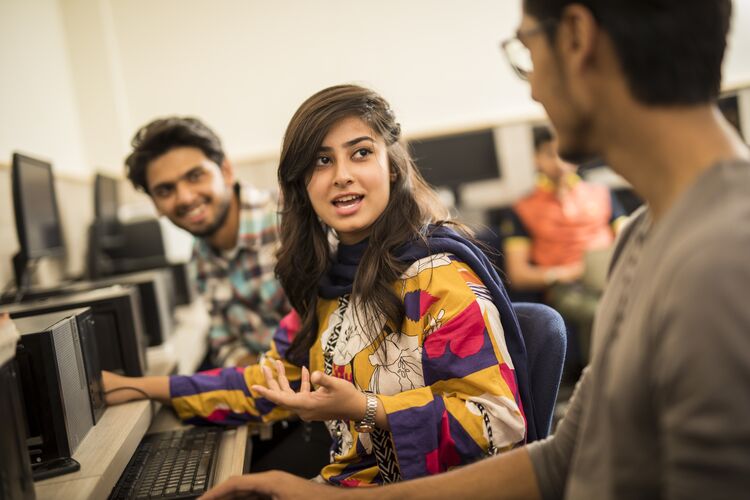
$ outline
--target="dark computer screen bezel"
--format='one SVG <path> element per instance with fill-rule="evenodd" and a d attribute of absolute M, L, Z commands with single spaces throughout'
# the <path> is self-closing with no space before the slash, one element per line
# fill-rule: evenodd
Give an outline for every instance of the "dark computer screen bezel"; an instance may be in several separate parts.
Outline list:
<path fill-rule="evenodd" d="M 463 184 L 502 178 L 502 171 L 497 152 L 494 129 L 490 128 L 485 128 L 456 134 L 409 140 L 409 147 L 413 158 L 424 179 L 433 186 L 457 189 Z"/>
<path fill-rule="evenodd" d="M 99 173 L 97 173 L 95 177 L 94 188 L 94 211 L 96 219 L 101 221 L 114 222 L 117 220 L 117 209 L 119 208 L 118 181 L 116 178 Z M 106 191 L 111 191 L 114 193 L 114 200 L 104 200 L 103 197 L 105 183 L 109 183 L 111 189 Z M 114 214 L 105 214 L 103 208 L 105 203 L 111 203 L 114 208 Z"/>
<path fill-rule="evenodd" d="M 33 259 L 50 256 L 54 257 L 66 255 L 66 248 L 54 182 L 51 164 L 47 162 L 18 153 L 13 153 L 12 172 L 11 170 L 14 211 L 16 228 L 21 254 L 27 259 Z M 48 192 L 51 199 L 54 219 L 58 234 L 59 245 L 42 248 L 30 248 L 30 244 L 28 239 L 27 224 L 29 216 L 27 207 L 34 200 L 23 200 L 23 176 L 21 169 L 24 162 L 47 170 L 48 184 Z"/>

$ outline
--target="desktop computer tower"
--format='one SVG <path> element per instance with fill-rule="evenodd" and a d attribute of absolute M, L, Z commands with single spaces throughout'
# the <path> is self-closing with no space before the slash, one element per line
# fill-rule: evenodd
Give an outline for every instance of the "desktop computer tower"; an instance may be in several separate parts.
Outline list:
<path fill-rule="evenodd" d="M 27 500 L 33 500 L 35 496 L 29 457 L 25 440 L 27 432 L 19 390 L 18 369 L 14 358 L 10 358 L 4 362 L 0 362 L 0 406 L 3 410 L 3 418 L 0 427 L 0 499 Z"/>
<path fill-rule="evenodd" d="M 86 307 L 48 314 L 49 317 L 64 316 L 72 318 L 75 323 L 74 335 L 77 335 L 80 342 L 87 387 L 92 411 L 92 417 L 94 424 L 98 422 L 105 410 L 106 406 L 103 390 L 101 364 L 100 364 L 94 316 L 90 308 Z"/>
<path fill-rule="evenodd" d="M 145 374 L 146 367 L 144 328 L 138 287 L 131 285 L 125 286 L 114 286 L 73 294 L 56 296 L 32 302 L 11 304 L 0 308 L 10 313 L 12 319 L 38 315 L 44 313 L 84 307 L 90 307 L 94 320 L 94 326 L 98 354 L 101 369 L 129 376 L 141 376 Z"/>
<path fill-rule="evenodd" d="M 145 334 L 147 341 L 147 346 L 150 347 L 162 344 L 169 336 L 173 329 L 172 306 L 173 296 L 171 284 L 171 274 L 168 269 L 164 268 L 113 276 L 92 283 L 103 285 L 133 285 L 138 287 Z"/>
<path fill-rule="evenodd" d="M 63 457 L 71 457 L 93 425 L 92 411 L 80 339 L 77 330 L 76 315 L 64 312 L 13 319 L 20 335 L 16 350 L 16 360 L 18 364 L 21 395 L 24 402 L 27 437 L 26 442 L 32 467 Z"/>

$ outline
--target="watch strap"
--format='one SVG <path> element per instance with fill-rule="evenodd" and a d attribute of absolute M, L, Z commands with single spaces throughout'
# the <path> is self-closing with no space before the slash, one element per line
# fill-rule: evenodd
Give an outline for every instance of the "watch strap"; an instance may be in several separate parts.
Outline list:
<path fill-rule="evenodd" d="M 355 422 L 355 428 L 358 432 L 369 433 L 375 431 L 375 419 L 378 403 L 377 397 L 372 392 L 364 392 L 366 399 L 366 407 L 365 414 L 362 420 Z"/>

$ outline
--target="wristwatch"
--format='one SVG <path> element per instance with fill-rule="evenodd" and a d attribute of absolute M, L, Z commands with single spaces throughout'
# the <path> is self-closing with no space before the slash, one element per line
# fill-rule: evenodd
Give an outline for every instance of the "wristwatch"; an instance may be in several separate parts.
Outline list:
<path fill-rule="evenodd" d="M 366 399 L 366 410 L 363 419 L 355 422 L 355 428 L 358 433 L 372 433 L 375 429 L 375 419 L 378 403 L 377 397 L 372 392 L 364 392 Z"/>

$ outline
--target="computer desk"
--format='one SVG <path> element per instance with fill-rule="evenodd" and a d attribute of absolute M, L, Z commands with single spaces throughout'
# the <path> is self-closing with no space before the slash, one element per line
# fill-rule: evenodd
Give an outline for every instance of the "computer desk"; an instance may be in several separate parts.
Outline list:
<path fill-rule="evenodd" d="M 172 409 L 155 402 L 141 400 L 120 405 L 107 407 L 99 422 L 93 427 L 82 441 L 73 456 L 81 465 L 81 469 L 76 472 L 36 482 L 35 491 L 38 500 L 57 499 L 63 500 L 106 499 L 112 490 L 144 435 L 148 432 L 158 432 L 177 428 L 181 426 Z M 172 335 L 164 345 L 150 348 L 147 354 L 148 375 L 164 375 L 172 373 L 193 373 L 205 354 L 205 342 L 209 321 L 202 303 L 197 301 L 176 311 L 177 325 Z M 248 426 L 225 430 L 221 441 L 214 484 L 218 484 L 229 477 L 243 473 L 244 460 L 250 456 L 252 442 L 248 440 Z"/>

